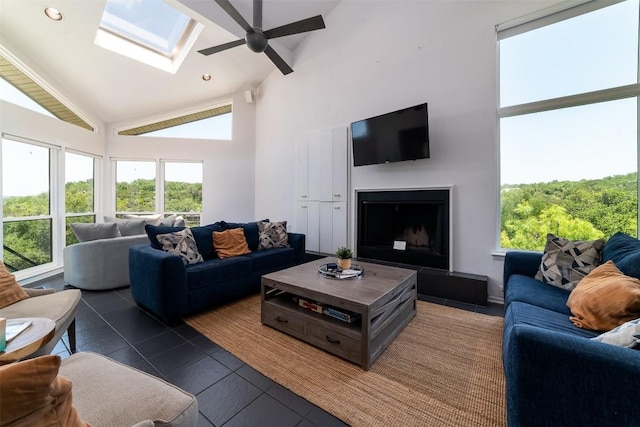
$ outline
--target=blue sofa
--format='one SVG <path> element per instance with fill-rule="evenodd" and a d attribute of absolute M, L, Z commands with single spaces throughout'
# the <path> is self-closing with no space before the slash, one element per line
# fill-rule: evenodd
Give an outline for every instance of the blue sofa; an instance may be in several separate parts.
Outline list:
<path fill-rule="evenodd" d="M 303 263 L 305 258 L 305 234 L 288 233 L 289 247 L 274 248 L 258 250 L 259 236 L 257 222 L 243 223 L 230 223 L 222 221 L 213 224 L 191 228 L 198 251 L 204 257 L 204 262 L 185 267 L 181 258 L 162 250 L 156 238 L 157 235 L 181 230 L 185 227 L 145 226 L 150 244 L 136 245 L 129 248 L 129 274 L 132 295 L 137 304 L 167 323 L 174 323 L 182 317 L 220 305 L 259 291 L 262 275 Z M 244 255 L 221 259 L 217 257 L 213 244 L 212 232 L 243 227 L 243 230 L 251 253 Z"/>
<path fill-rule="evenodd" d="M 638 402 L 638 385 L 640 381 L 640 351 L 591 340 L 601 333 L 576 327 L 569 321 L 570 311 L 566 305 L 570 292 L 534 279 L 542 258 L 542 252 L 507 252 L 504 264 L 504 292 L 505 310 L 503 344 L 503 365 L 506 382 L 506 399 L 507 421 L 509 426 L 611 426 L 619 427 L 640 425 L 640 406 Z M 640 277 L 640 241 L 618 232 L 605 245 L 602 261 L 612 260 L 621 271 L 629 276 Z"/>

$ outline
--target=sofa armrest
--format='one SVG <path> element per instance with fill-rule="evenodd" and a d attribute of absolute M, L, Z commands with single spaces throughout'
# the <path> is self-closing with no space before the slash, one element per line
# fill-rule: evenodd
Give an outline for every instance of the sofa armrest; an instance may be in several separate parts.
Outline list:
<path fill-rule="evenodd" d="M 619 427 L 637 425 L 640 418 L 640 407 L 637 403 L 638 378 L 640 378 L 640 351 L 602 343 L 578 336 L 552 331 L 529 325 L 520 324 L 506 328 L 503 346 L 503 359 L 506 381 L 508 425 L 518 426 L 585 425 L 612 426 Z"/>
<path fill-rule="evenodd" d="M 541 262 L 543 253 L 541 252 L 525 251 L 508 251 L 505 256 L 503 274 L 503 284 L 505 288 L 509 278 L 511 275 L 518 274 L 524 275 L 530 277 L 534 277 L 538 270 Z"/>
<path fill-rule="evenodd" d="M 288 239 L 289 245 L 295 249 L 295 263 L 300 264 L 305 261 L 306 251 L 306 235 L 298 233 L 294 233 L 288 232 Z"/>
<path fill-rule="evenodd" d="M 23 289 L 29 296 L 30 297 L 36 297 L 44 295 L 52 294 L 56 292 L 55 289 L 51 288 L 29 288 L 23 287 Z"/>
<path fill-rule="evenodd" d="M 188 301 L 187 277 L 185 267 L 180 257 L 154 248 L 147 244 L 142 245 L 136 245 L 129 248 L 129 276 L 132 295 L 136 302 L 154 313 L 162 320 L 171 323 L 179 319 L 186 310 Z"/>

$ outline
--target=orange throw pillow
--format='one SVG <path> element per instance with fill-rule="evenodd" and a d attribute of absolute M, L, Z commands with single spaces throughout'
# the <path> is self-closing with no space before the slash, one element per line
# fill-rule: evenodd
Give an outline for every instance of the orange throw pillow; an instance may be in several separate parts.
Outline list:
<path fill-rule="evenodd" d="M 597 267 L 577 284 L 576 288 L 571 293 L 566 303 L 573 315 L 569 318 L 573 324 L 581 328 L 599 331 L 608 331 L 626 322 L 640 317 L 640 280 L 623 274 L 611 260 Z"/>
<path fill-rule="evenodd" d="M 14 275 L 10 273 L 2 261 L 0 261 L 0 308 L 3 308 L 29 297 L 29 296 L 16 281 Z"/>
<path fill-rule="evenodd" d="M 0 425 L 23 426 L 50 426 L 81 427 L 90 426 L 81 421 L 72 403 L 72 382 L 58 373 L 61 361 L 60 357 L 56 355 L 46 355 L 0 367 Z"/>
<path fill-rule="evenodd" d="M 225 258 L 247 254 L 251 252 L 249 248 L 242 228 L 235 228 L 219 232 L 213 231 L 213 237 L 214 249 L 219 258 Z"/>

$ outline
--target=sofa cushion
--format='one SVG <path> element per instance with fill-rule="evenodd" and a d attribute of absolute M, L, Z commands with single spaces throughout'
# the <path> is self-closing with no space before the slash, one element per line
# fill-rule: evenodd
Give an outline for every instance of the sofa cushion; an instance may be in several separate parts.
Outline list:
<path fill-rule="evenodd" d="M 251 260 L 243 256 L 239 256 L 221 259 L 217 258 L 211 259 L 199 264 L 191 266 L 187 269 L 187 285 L 189 289 L 196 289 L 210 286 L 213 284 L 235 279 L 239 277 L 251 274 L 252 270 Z"/>
<path fill-rule="evenodd" d="M 259 243 L 258 250 L 274 248 L 288 247 L 287 221 L 277 222 L 268 222 L 264 221 L 262 222 L 258 222 L 259 236 Z"/>
<path fill-rule="evenodd" d="M 623 274 L 611 260 L 596 268 L 585 278 L 579 284 L 571 293 L 566 304 L 574 315 L 569 318 L 576 326 L 597 331 L 608 331 L 626 322 L 640 317 L 640 280 Z"/>
<path fill-rule="evenodd" d="M 219 231 L 223 231 L 224 229 L 219 222 L 215 223 L 191 228 L 195 240 L 199 251 L 205 260 L 215 258 L 217 257 L 214 247 L 213 240 L 213 232 Z"/>
<path fill-rule="evenodd" d="M 597 341 L 628 348 L 636 348 L 640 343 L 640 318 L 632 320 L 621 325 L 592 339 Z"/>
<path fill-rule="evenodd" d="M 542 307 L 569 316 L 571 313 L 566 304 L 570 292 L 564 289 L 550 285 L 530 277 L 518 274 L 511 275 L 505 289 L 505 307 L 507 307 L 514 301 L 518 301 Z"/>
<path fill-rule="evenodd" d="M 295 264 L 295 250 L 292 248 L 271 248 L 273 249 L 255 251 L 243 256 L 249 258 L 252 264 L 252 268 L 254 272 L 262 271 L 266 271 L 282 265 L 291 265 Z"/>
<path fill-rule="evenodd" d="M 505 330 L 516 325 L 527 325 L 542 328 L 551 331 L 564 333 L 587 338 L 593 338 L 599 334 L 594 331 L 579 328 L 572 324 L 567 315 L 526 303 L 516 301 L 509 305 L 505 313 Z"/>
<path fill-rule="evenodd" d="M 91 241 L 93 240 L 113 238 L 122 236 L 116 223 L 71 223 L 70 227 L 74 233 L 79 242 Z"/>
<path fill-rule="evenodd" d="M 585 277 L 596 267 L 601 263 L 602 255 L 602 250 L 605 243 L 603 239 L 587 241 L 570 240 L 558 237 L 550 233 L 547 236 L 547 241 L 539 270 L 536 274 L 535 278 L 550 284 L 570 291 L 575 288 L 579 281 Z"/>
<path fill-rule="evenodd" d="M 124 219 L 107 216 L 104 216 L 104 221 L 107 223 L 115 222 L 121 235 L 126 236 L 144 234 L 145 232 L 145 224 L 146 224 L 144 219 Z"/>
<path fill-rule="evenodd" d="M 62 360 L 56 355 L 46 355 L 0 367 L 0 421 L 0 425 L 33 426 L 57 426 L 82 427 L 86 425 L 80 418 L 72 403 L 72 384 L 70 380 L 57 374 Z"/>
<path fill-rule="evenodd" d="M 640 278 L 640 240 L 621 232 L 616 232 L 606 243 L 603 251 L 602 258 L 603 263 L 610 260 L 613 261 L 617 268 L 622 271 L 625 275 L 631 276 L 636 278 Z"/>
<path fill-rule="evenodd" d="M 162 247 L 157 239 L 157 235 L 171 233 L 182 230 L 186 227 L 177 227 L 161 226 L 146 224 L 145 227 L 145 231 L 149 239 L 151 247 L 162 251 Z M 192 232 L 193 235 L 193 229 Z"/>
<path fill-rule="evenodd" d="M 220 258 L 227 258 L 247 254 L 251 252 L 249 248 L 242 228 L 237 228 L 225 230 L 220 232 L 216 231 L 213 232 L 213 243 L 216 254 Z"/>
<path fill-rule="evenodd" d="M 0 308 L 3 308 L 30 297 L 17 282 L 14 275 L 8 271 L 4 263 L 0 259 Z"/>
<path fill-rule="evenodd" d="M 224 230 L 239 228 L 242 228 L 244 232 L 247 243 L 251 251 L 257 250 L 259 245 L 259 235 L 258 222 L 268 222 L 270 219 L 264 219 L 264 220 L 255 222 L 243 223 L 231 223 L 224 221 L 220 222 Z"/>
<path fill-rule="evenodd" d="M 163 218 L 162 214 L 137 215 L 132 214 L 124 214 L 123 217 L 125 219 L 142 219 L 144 220 L 146 224 L 157 225 L 161 225 L 161 222 Z"/>
<path fill-rule="evenodd" d="M 156 236 L 164 251 L 179 256 L 182 260 L 184 265 L 191 265 L 203 262 L 203 258 L 198 251 L 194 238 L 190 229 L 186 228 L 183 230 L 165 234 L 160 234 Z"/>

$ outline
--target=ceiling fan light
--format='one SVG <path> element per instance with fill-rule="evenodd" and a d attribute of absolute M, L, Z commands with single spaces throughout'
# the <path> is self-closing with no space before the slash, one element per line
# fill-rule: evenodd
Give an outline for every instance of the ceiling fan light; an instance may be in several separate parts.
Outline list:
<path fill-rule="evenodd" d="M 247 46 L 254 52 L 259 53 L 263 52 L 267 49 L 268 40 L 262 32 L 255 31 L 247 33 L 245 38 Z"/>
<path fill-rule="evenodd" d="M 54 21 L 61 21 L 63 17 L 61 11 L 55 8 L 51 7 L 46 7 L 44 10 L 45 15 Z"/>

